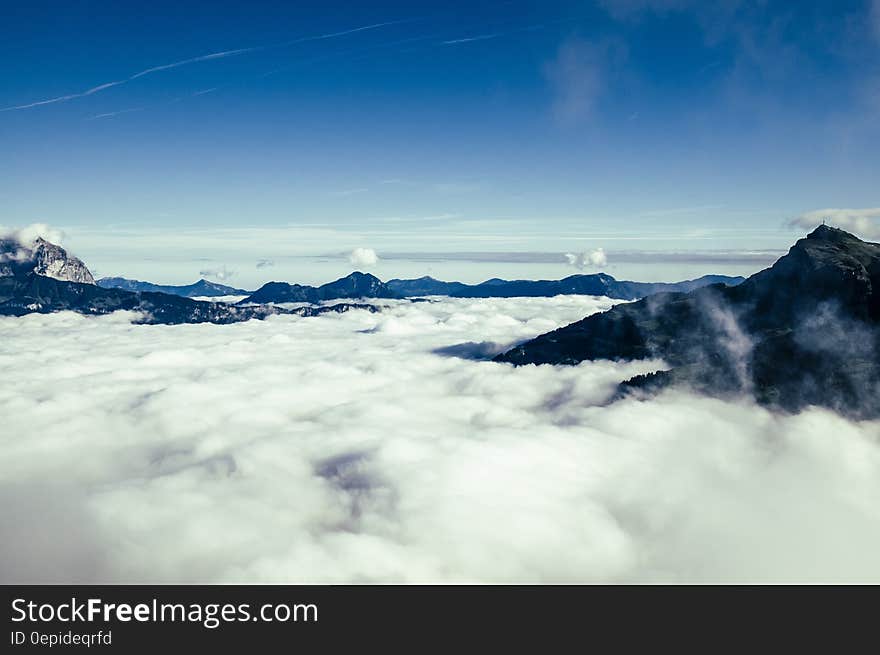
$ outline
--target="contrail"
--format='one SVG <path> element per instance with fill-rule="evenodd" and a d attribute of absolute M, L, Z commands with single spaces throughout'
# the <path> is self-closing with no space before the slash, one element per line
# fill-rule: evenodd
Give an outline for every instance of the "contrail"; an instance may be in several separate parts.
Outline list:
<path fill-rule="evenodd" d="M 520 33 L 540 30 L 550 25 L 561 23 L 573 20 L 572 16 L 547 22 L 526 26 L 515 29 L 485 34 L 442 41 L 440 45 L 454 45 L 493 39 Z"/>
<path fill-rule="evenodd" d="M 485 40 L 496 38 L 502 35 L 494 32 L 494 34 L 488 34 L 462 38 L 451 40 L 443 41 L 442 44 L 445 45 L 450 45 Z"/>
<path fill-rule="evenodd" d="M 213 53 L 146 69 L 131 76 L 125 81 L 130 81 L 149 74 L 182 66 L 194 63 L 244 54 L 260 50 L 268 49 L 266 45 L 254 47 L 232 50 Z"/>
<path fill-rule="evenodd" d="M 119 115 L 134 112 L 141 111 L 145 108 L 139 107 L 141 108 L 134 108 L 126 109 L 110 112 L 98 114 L 91 117 L 90 116 L 90 120 L 112 117 Z"/>
<path fill-rule="evenodd" d="M 50 99 L 34 102 L 27 104 L 0 109 L 0 111 L 8 111 L 24 109 L 60 102 L 91 95 L 111 87 L 123 84 L 130 80 L 126 79 L 103 84 L 92 88 L 80 93 L 71 94 Z"/>
<path fill-rule="evenodd" d="M 142 70 L 124 79 L 106 83 L 93 87 L 85 91 L 20 105 L 1 108 L 0 112 L 20 110 L 67 101 L 91 95 L 112 87 L 124 84 L 150 74 L 194 63 L 235 56 L 255 52 L 286 47 L 300 43 L 335 38 L 356 33 L 419 20 L 421 18 L 410 18 L 367 25 L 347 30 L 300 38 L 283 43 L 266 46 L 259 46 L 216 52 Z"/>

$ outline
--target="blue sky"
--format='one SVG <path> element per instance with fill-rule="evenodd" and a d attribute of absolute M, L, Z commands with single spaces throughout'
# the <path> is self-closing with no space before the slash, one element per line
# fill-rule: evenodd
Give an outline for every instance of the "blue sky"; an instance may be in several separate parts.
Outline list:
<path fill-rule="evenodd" d="M 562 263 L 494 261 L 486 253 L 607 251 L 611 274 L 646 278 L 720 269 L 712 265 L 640 267 L 633 251 L 747 251 L 783 249 L 800 232 L 785 223 L 819 209 L 860 211 L 872 222 L 880 202 L 880 3 L 864 0 L 812 2 L 649 0 L 550 2 L 251 2 L 173 3 L 5 2 L 0 35 L 0 224 L 12 226 L 41 222 L 63 229 L 69 246 L 106 274 L 142 275 L 161 281 L 182 281 L 225 265 L 246 286 L 273 277 L 318 281 L 351 267 L 343 254 L 358 246 L 400 256 L 380 260 L 382 276 L 427 273 L 472 280 L 493 269 L 509 275 L 560 277 L 568 272 Z M 424 262 L 406 253 L 483 252 L 476 262 Z M 756 265 L 745 261 L 717 272 L 746 272 Z"/>

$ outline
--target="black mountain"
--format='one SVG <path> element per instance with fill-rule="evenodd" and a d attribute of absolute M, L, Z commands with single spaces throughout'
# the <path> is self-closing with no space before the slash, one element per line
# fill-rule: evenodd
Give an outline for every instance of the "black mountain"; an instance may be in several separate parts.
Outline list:
<path fill-rule="evenodd" d="M 676 283 L 647 283 L 619 281 L 607 274 L 574 275 L 560 280 L 503 280 L 495 278 L 475 285 L 437 280 L 428 276 L 416 279 L 393 279 L 384 283 L 373 275 L 356 272 L 344 278 L 318 287 L 270 281 L 240 303 L 305 302 L 314 303 L 324 300 L 344 298 L 406 298 L 431 295 L 467 298 L 520 297 L 550 297 L 563 294 L 594 295 L 627 300 L 633 300 L 650 294 L 667 291 L 688 291 L 712 284 L 722 283 L 732 285 L 741 283 L 744 278 L 714 275 Z"/>
<path fill-rule="evenodd" d="M 136 292 L 157 292 L 191 298 L 196 297 L 213 297 L 233 295 L 247 295 L 252 292 L 201 279 L 194 284 L 184 285 L 160 285 L 147 282 L 119 277 L 107 277 L 97 280 L 96 284 L 103 288 L 113 288 Z"/>
<path fill-rule="evenodd" d="M 29 272 L 25 274 L 0 278 L 0 315 L 20 316 L 31 313 L 46 313 L 69 310 L 88 315 L 100 315 L 119 310 L 139 311 L 143 316 L 139 323 L 156 324 L 207 323 L 223 324 L 239 322 L 255 318 L 260 319 L 276 314 L 295 314 L 303 316 L 312 316 L 327 312 L 343 312 L 354 309 L 378 310 L 374 305 L 337 304 L 325 307 L 306 307 L 293 310 L 285 310 L 270 306 L 237 307 L 229 304 L 195 300 L 165 293 L 147 292 L 131 292 L 118 289 L 105 289 L 95 285 L 64 281 Z"/>
<path fill-rule="evenodd" d="M 679 382 L 711 394 L 751 393 L 762 404 L 793 410 L 809 405 L 826 406 L 856 417 L 880 417 L 880 244 L 867 243 L 841 230 L 823 225 L 796 243 L 782 259 L 736 286 L 713 285 L 687 293 L 661 293 L 630 304 L 623 304 L 541 336 L 496 357 L 496 361 L 524 364 L 574 364 L 583 360 L 662 358 L 671 369 L 632 379 L 622 385 L 626 389 L 653 389 Z"/>
<path fill-rule="evenodd" d="M 262 286 L 249 297 L 243 300 L 238 304 L 267 303 L 300 302 L 316 303 L 324 300 L 366 298 L 396 298 L 401 297 L 392 291 L 380 280 L 373 275 L 360 272 L 354 272 L 347 276 L 318 287 L 280 282 L 270 282 Z"/>
<path fill-rule="evenodd" d="M 613 276 L 602 273 L 573 275 L 560 280 L 505 280 L 494 278 L 475 285 L 470 285 L 458 282 L 444 282 L 426 276 L 415 280 L 392 279 L 386 283 L 388 288 L 402 296 L 433 295 L 472 298 L 511 297 L 549 297 L 565 294 L 605 296 L 617 299 L 634 300 L 654 293 L 676 291 L 688 291 L 712 284 L 721 283 L 732 285 L 740 284 L 744 278 L 719 275 L 708 275 L 697 279 L 674 283 L 648 283 L 616 280 Z"/>

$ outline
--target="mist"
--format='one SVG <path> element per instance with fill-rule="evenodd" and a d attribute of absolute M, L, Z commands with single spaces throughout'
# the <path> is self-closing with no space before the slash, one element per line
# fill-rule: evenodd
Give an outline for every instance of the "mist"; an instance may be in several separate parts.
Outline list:
<path fill-rule="evenodd" d="M 417 303 L 391 301 L 381 314 L 355 311 L 312 318 L 282 316 L 232 325 L 142 326 L 125 313 L 96 318 L 67 313 L 0 319 L 1 413 L 0 528 L 4 555 L 0 582 L 859 582 L 880 580 L 880 421 L 851 422 L 827 410 L 810 409 L 794 415 L 773 413 L 748 401 L 718 400 L 675 389 L 648 400 L 612 400 L 619 381 L 663 367 L 663 362 L 586 362 L 574 367 L 511 366 L 486 360 L 506 347 L 612 306 L 607 298 L 559 296 L 554 298 L 448 299 Z"/>

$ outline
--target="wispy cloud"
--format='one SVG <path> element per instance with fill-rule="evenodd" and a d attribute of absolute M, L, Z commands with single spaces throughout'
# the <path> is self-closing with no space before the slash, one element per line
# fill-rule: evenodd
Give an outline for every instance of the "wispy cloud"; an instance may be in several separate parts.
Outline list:
<path fill-rule="evenodd" d="M 441 42 L 441 45 L 455 45 L 487 40 L 542 29 L 548 25 L 568 21 L 572 18 L 564 18 L 544 23 L 531 25 L 514 29 L 476 35 L 446 40 Z"/>
<path fill-rule="evenodd" d="M 615 61 L 625 57 L 625 52 L 617 43 L 609 41 L 601 44 L 590 43 L 576 38 L 564 42 L 559 48 L 555 58 L 547 63 L 544 69 L 544 73 L 553 93 L 552 111 L 560 123 L 570 125 L 579 123 L 592 115 L 607 83 L 607 68 Z"/>
<path fill-rule="evenodd" d="M 346 30 L 304 37 L 277 44 L 220 51 L 148 68 L 133 74 L 126 78 L 98 85 L 84 91 L 14 106 L 0 108 L 0 112 L 21 110 L 68 101 L 92 95 L 107 89 L 127 83 L 148 75 L 196 63 L 220 59 L 285 47 L 308 42 L 335 38 L 375 29 L 419 20 L 419 18 L 406 19 L 376 23 Z"/>
<path fill-rule="evenodd" d="M 150 74 L 183 66 L 194 63 L 213 60 L 255 52 L 267 49 L 267 46 L 257 46 L 259 47 L 244 48 L 213 53 L 149 68 L 139 72 L 130 77 L 125 81 L 130 81 Z"/>
<path fill-rule="evenodd" d="M 28 109 L 30 108 L 62 102 L 83 97 L 89 96 L 109 88 L 123 84 L 133 78 L 101 84 L 85 91 L 43 100 L 21 105 L 13 106 L 0 109 L 0 112 Z"/>
<path fill-rule="evenodd" d="M 214 278 L 223 281 L 229 280 L 236 275 L 235 271 L 229 269 L 224 265 L 220 265 L 222 266 L 200 270 L 199 275 L 203 277 Z"/>

